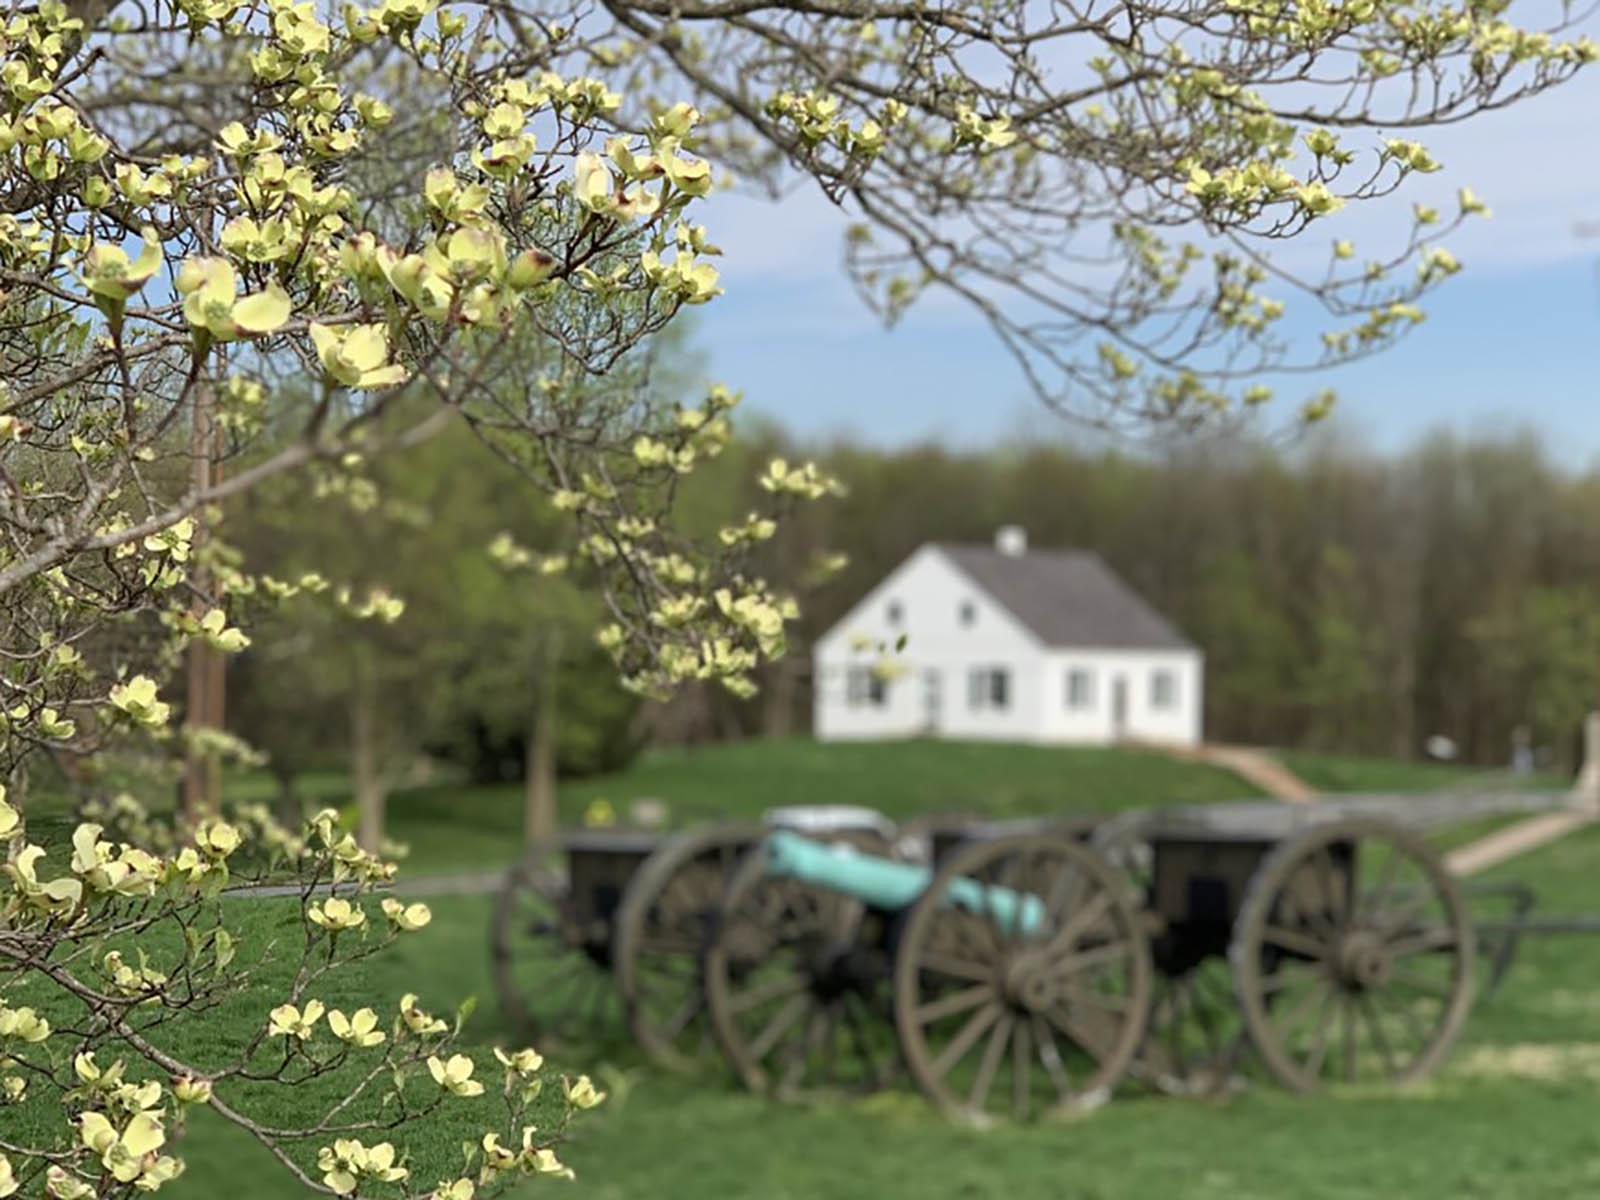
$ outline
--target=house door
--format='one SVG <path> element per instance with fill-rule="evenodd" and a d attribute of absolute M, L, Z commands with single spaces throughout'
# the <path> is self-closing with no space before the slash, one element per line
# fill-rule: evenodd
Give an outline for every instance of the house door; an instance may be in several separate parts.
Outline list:
<path fill-rule="evenodd" d="M 942 672 L 936 668 L 929 668 L 923 672 L 923 729 L 926 734 L 936 734 L 941 726 L 942 698 Z"/>
<path fill-rule="evenodd" d="M 1113 679 L 1112 696 L 1112 733 L 1114 738 L 1119 740 L 1125 737 L 1127 733 L 1128 701 L 1128 685 L 1126 676 L 1118 675 Z"/>

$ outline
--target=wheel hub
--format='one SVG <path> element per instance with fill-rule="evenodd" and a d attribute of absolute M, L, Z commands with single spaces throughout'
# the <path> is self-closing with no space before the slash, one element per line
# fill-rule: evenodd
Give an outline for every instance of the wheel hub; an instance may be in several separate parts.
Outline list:
<path fill-rule="evenodd" d="M 1056 1006 L 1063 999 L 1056 981 L 1050 971 L 1043 969 L 1048 965 L 1031 955 L 1014 959 L 1006 968 L 1003 983 L 1003 992 L 1007 1000 L 1014 1008 L 1031 1013 L 1043 1012 Z"/>
<path fill-rule="evenodd" d="M 1389 981 L 1393 966 L 1392 957 L 1382 939 L 1369 931 L 1357 931 L 1346 934 L 1339 947 L 1335 965 L 1342 983 L 1351 989 L 1364 990 L 1382 987 Z"/>

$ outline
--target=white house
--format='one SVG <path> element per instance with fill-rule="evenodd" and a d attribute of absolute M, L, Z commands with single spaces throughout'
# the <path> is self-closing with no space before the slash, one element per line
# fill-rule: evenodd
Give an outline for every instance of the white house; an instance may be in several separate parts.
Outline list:
<path fill-rule="evenodd" d="M 882 739 L 922 736 L 1048 743 L 1106 744 L 1125 739 L 1194 745 L 1202 738 L 1203 656 L 1197 648 L 1090 552 L 1028 550 L 1024 530 L 1009 526 L 999 532 L 994 545 L 923 544 L 818 641 L 814 651 L 814 731 L 823 740 Z M 885 659 L 876 648 L 903 638 L 904 650 Z"/>

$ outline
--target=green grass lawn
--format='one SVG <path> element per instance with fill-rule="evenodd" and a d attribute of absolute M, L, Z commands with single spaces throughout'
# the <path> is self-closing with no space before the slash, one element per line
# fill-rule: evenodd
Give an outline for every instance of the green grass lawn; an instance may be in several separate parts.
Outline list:
<path fill-rule="evenodd" d="M 1506 790 L 1559 789 L 1569 785 L 1566 779 L 1544 772 L 1513 780 L 1502 773 L 1466 765 L 1364 757 L 1292 750 L 1279 750 L 1274 755 L 1314 789 L 1326 792 L 1432 791 L 1461 786 L 1483 786 L 1491 783 Z"/>
<path fill-rule="evenodd" d="M 589 1069 L 607 1058 L 629 1079 L 624 1095 L 585 1126 L 565 1156 L 581 1173 L 574 1194 L 618 1200 L 699 1200 L 709 1197 L 757 1200 L 970 1200 L 974 1198 L 1060 1200 L 1143 1200 L 1176 1196 L 1197 1200 L 1545 1198 L 1591 1196 L 1600 1185 L 1600 1129 L 1591 1118 L 1600 1082 L 1600 943 L 1571 938 L 1529 943 L 1507 987 L 1476 1012 L 1462 1043 L 1442 1073 L 1418 1090 L 1296 1098 L 1262 1082 L 1226 1103 L 1156 1098 L 1129 1087 L 1112 1104 L 1068 1126 L 999 1128 L 980 1135 L 946 1125 L 909 1091 L 822 1107 L 783 1107 L 741 1094 L 719 1074 L 687 1081 L 654 1074 L 624 1054 L 591 1050 L 578 1065 Z M 437 900 L 435 925 L 365 972 L 367 989 L 390 993 L 415 986 L 440 1009 L 469 995 L 489 996 L 484 937 L 486 898 Z M 297 1195 L 246 1141 L 201 1125 L 190 1138 L 191 1174 L 171 1190 L 173 1196 L 264 1200 Z M 1558 907 L 1577 907 L 1589 901 L 1600 833 L 1590 833 L 1539 853 L 1518 865 Z M 499 1033 L 494 1005 L 488 1002 L 473 1021 L 486 1040 Z"/>
<path fill-rule="evenodd" d="M 822 803 L 868 806 L 896 818 L 947 812 L 999 817 L 1117 811 L 1148 806 L 1185 805 L 1249 798 L 1259 793 L 1229 772 L 1151 752 L 1104 748 L 1067 748 L 933 741 L 822 744 L 806 738 L 726 743 L 651 751 L 623 773 L 561 784 L 558 798 L 563 822 L 576 824 L 591 801 L 603 798 L 624 815 L 630 803 L 643 797 L 663 801 L 674 825 L 755 816 L 772 806 Z M 452 782 L 398 792 L 390 800 L 391 834 L 411 847 L 412 871 L 473 870 L 508 864 L 520 849 L 521 785 L 475 786 Z M 1324 791 L 1425 791 L 1477 783 L 1495 777 L 1477 768 L 1288 752 L 1281 757 L 1313 786 Z M 335 779 L 319 778 L 320 795 L 329 802 L 340 801 Z M 1555 788 L 1559 781 L 1533 776 L 1527 786 Z"/>
<path fill-rule="evenodd" d="M 576 823 L 591 801 L 603 797 L 624 815 L 630 802 L 647 797 L 665 802 L 672 824 L 755 817 L 771 806 L 802 804 L 864 805 L 898 818 L 941 812 L 969 812 L 995 817 L 1119 810 L 1153 805 L 1194 804 L 1247 797 L 1253 791 L 1230 773 L 1148 752 L 944 742 L 828 744 L 797 738 L 654 750 L 621 774 L 563 784 L 558 793 L 563 822 Z M 393 837 L 412 846 L 412 869 L 470 869 L 509 862 L 520 846 L 521 785 L 477 786 L 446 784 L 398 793 L 389 802 Z"/>
<path fill-rule="evenodd" d="M 1174 1100 L 1127 1087 L 1106 1107 L 1069 1125 L 966 1131 L 944 1123 L 909 1089 L 831 1105 L 787 1108 L 743 1094 L 718 1070 L 688 1081 L 649 1070 L 616 1029 L 593 1044 L 565 1051 L 558 1068 L 591 1071 L 608 1080 L 614 1099 L 582 1126 L 564 1155 L 581 1174 L 573 1194 L 616 1200 L 899 1200 L 1143 1200 L 1176 1196 L 1190 1200 L 1550 1198 L 1590 1195 L 1600 1186 L 1600 1131 L 1591 1118 L 1600 1078 L 1600 942 L 1571 937 L 1528 943 L 1507 987 L 1479 1009 L 1446 1069 L 1421 1089 L 1296 1098 L 1263 1081 L 1228 1101 Z M 1147 754 L 939 743 L 824 747 L 796 740 L 653 753 L 622 775 L 562 787 L 562 813 L 573 821 L 590 800 L 604 796 L 620 809 L 641 796 L 666 801 L 675 823 L 756 813 L 772 804 L 869 803 L 897 817 L 932 811 L 974 811 L 1001 816 L 1235 799 L 1249 791 L 1228 774 Z M 475 996 L 482 1002 L 468 1029 L 479 1048 L 516 1038 L 498 1014 L 489 977 L 487 938 L 490 896 L 433 899 L 434 924 L 351 973 L 328 1001 L 392 1005 L 407 990 L 440 1014 Z M 411 873 L 502 865 L 517 854 L 518 789 L 438 786 L 402 792 L 393 799 L 395 834 L 414 845 Z M 167 1191 L 178 1199 L 276 1200 L 301 1194 L 250 1139 L 202 1112 L 186 1140 L 189 1174 Z M 1600 833 L 1589 832 L 1495 872 L 1530 878 L 1552 910 L 1577 911 L 1590 904 Z M 1432 768 L 1323 759 L 1323 769 L 1361 790 L 1428 789 L 1447 779 Z M 262 1013 L 265 997 L 256 995 L 185 1026 L 186 1047 L 204 1061 Z M 417 1183 L 444 1178 L 473 1122 L 467 1103 L 454 1122 L 421 1136 Z M 252 901 L 246 920 L 258 938 L 293 918 L 283 902 Z M 309 1093 L 258 1096 L 264 1115 L 287 1117 L 308 1105 Z M 341 800 L 337 778 L 319 783 L 319 799 Z"/>

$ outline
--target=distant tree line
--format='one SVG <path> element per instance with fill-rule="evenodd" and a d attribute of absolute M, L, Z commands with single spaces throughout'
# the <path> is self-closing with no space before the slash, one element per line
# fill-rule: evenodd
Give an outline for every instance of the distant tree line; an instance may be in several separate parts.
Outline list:
<path fill-rule="evenodd" d="M 766 548 L 762 569 L 801 598 L 802 616 L 789 657 L 764 675 L 761 694 L 746 702 L 715 688 L 691 688 L 667 705 L 642 704 L 621 691 L 593 639 L 602 611 L 563 575 L 510 577 L 487 549 L 500 531 L 549 556 L 563 553 L 558 524 L 456 430 L 378 470 L 378 502 L 350 495 L 344 520 L 288 489 L 266 492 L 229 513 L 230 534 L 258 561 L 281 572 L 317 567 L 343 582 L 383 584 L 407 603 L 394 624 L 338 621 L 317 606 L 283 608 L 271 651 L 248 651 L 230 674 L 230 726 L 269 752 L 286 789 L 310 766 L 344 766 L 377 800 L 421 754 L 456 761 L 478 779 L 527 779 L 529 812 L 549 811 L 553 778 L 619 768 L 644 744 L 805 732 L 810 718 L 809 644 L 915 547 L 929 540 L 988 541 L 1001 524 L 1025 525 L 1032 545 L 1095 550 L 1207 653 L 1206 733 L 1215 740 L 1416 757 L 1433 734 L 1449 736 L 1470 762 L 1506 763 L 1519 726 L 1560 765 L 1572 765 L 1580 722 L 1600 686 L 1600 474 L 1563 471 L 1533 436 L 1470 440 L 1438 435 L 1403 455 L 1378 455 L 1334 431 L 1290 449 L 1206 444 L 1149 453 L 1035 444 L 964 453 L 932 446 L 887 451 L 845 442 L 806 447 L 772 428 L 745 435 L 696 478 L 680 500 L 685 522 L 712 531 L 749 510 L 752 465 L 773 454 L 819 459 L 848 483 L 848 494 L 800 513 Z M 819 583 L 817 560 L 834 551 L 849 556 L 843 572 Z"/>
<path fill-rule="evenodd" d="M 1077 449 L 1061 445 L 1021 445 L 985 452 L 955 452 L 932 445 L 890 452 L 836 442 L 820 455 L 851 488 L 847 497 L 811 511 L 771 553 L 773 573 L 800 587 L 813 555 L 832 549 L 850 556 L 845 571 L 804 597 L 803 635 L 814 639 L 911 550 L 928 540 L 988 541 L 1000 524 L 1025 525 L 1032 546 L 1093 549 L 1203 647 L 1207 657 L 1207 733 L 1212 739 L 1414 757 L 1433 734 L 1449 736 L 1471 762 L 1505 763 L 1519 727 L 1559 765 L 1571 765 L 1581 721 L 1600 687 L 1600 473 L 1564 471 L 1532 435 L 1467 439 L 1439 434 L 1404 454 L 1378 455 L 1335 430 L 1301 445 L 1281 448 L 1213 443 L 1152 452 Z M 721 700 L 688 698 L 661 725 L 675 735 L 803 728 L 810 704 L 804 645 L 768 679 L 767 697 L 737 713 L 691 715 L 728 706 Z M 785 451 L 785 437 L 769 431 L 767 451 Z"/>

